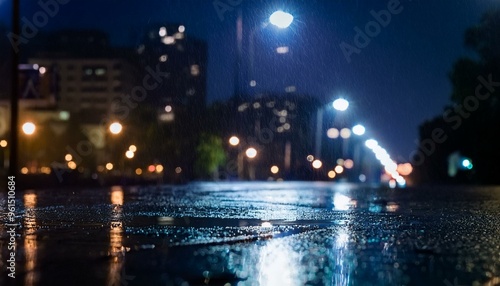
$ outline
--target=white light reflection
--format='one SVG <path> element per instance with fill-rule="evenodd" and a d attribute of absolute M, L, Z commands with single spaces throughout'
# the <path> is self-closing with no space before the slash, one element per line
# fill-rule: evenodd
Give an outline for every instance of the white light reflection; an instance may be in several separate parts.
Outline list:
<path fill-rule="evenodd" d="M 109 234 L 110 241 L 109 254 L 111 256 L 108 275 L 107 285 L 111 286 L 114 285 L 119 285 L 124 282 L 122 276 L 125 259 L 125 250 L 122 244 L 123 224 L 122 220 L 123 212 L 122 206 L 124 201 L 123 187 L 115 186 L 111 188 L 111 193 L 110 198 L 112 206 L 111 219 Z"/>
<path fill-rule="evenodd" d="M 301 255 L 297 252 L 293 250 L 292 245 L 281 239 L 274 240 L 271 240 L 264 246 L 260 250 L 258 264 L 258 285 L 301 285 L 300 281 L 301 277 L 304 278 L 299 271 L 301 264 L 300 266 Z"/>
<path fill-rule="evenodd" d="M 350 270 L 348 257 L 347 253 L 349 249 L 348 245 L 350 238 L 349 234 L 347 229 L 341 228 L 338 232 L 336 236 L 335 243 L 332 255 L 332 259 L 335 263 L 333 269 L 335 269 L 332 278 L 331 285 L 349 285 L 350 277 Z"/>
<path fill-rule="evenodd" d="M 37 197 L 35 193 L 26 193 L 24 196 L 24 204 L 25 208 L 24 225 L 25 228 L 24 233 L 25 237 L 24 241 L 25 263 L 25 269 L 26 275 L 24 281 L 25 286 L 37 285 L 37 278 L 35 270 L 36 266 L 37 255 L 37 251 L 36 220 L 36 216 L 35 209 L 37 201 Z"/>
<path fill-rule="evenodd" d="M 350 198 L 346 196 L 341 194 L 335 193 L 333 200 L 334 208 L 334 210 L 338 210 L 342 211 L 349 210 L 355 204 Z"/>

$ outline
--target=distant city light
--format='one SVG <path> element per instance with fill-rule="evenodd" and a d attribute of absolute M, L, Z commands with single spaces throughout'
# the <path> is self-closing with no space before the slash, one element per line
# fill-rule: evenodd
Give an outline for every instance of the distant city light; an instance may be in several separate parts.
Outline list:
<path fill-rule="evenodd" d="M 182 173 L 182 168 L 180 167 L 176 167 L 175 169 L 175 173 L 178 174 Z"/>
<path fill-rule="evenodd" d="M 309 155 L 306 157 L 307 161 L 312 162 L 314 161 L 314 156 L 313 155 Z"/>
<path fill-rule="evenodd" d="M 59 114 L 59 119 L 63 121 L 66 121 L 70 119 L 70 113 L 67 111 L 60 111 Z"/>
<path fill-rule="evenodd" d="M 137 151 L 137 147 L 134 145 L 130 145 L 129 147 L 129 151 L 134 152 L 136 152 Z"/>
<path fill-rule="evenodd" d="M 337 174 L 342 174 L 344 172 L 344 168 L 342 166 L 338 165 L 337 165 L 334 170 Z"/>
<path fill-rule="evenodd" d="M 167 35 L 167 31 L 165 27 L 161 27 L 159 30 L 159 36 L 162 37 L 166 36 Z"/>
<path fill-rule="evenodd" d="M 1 140 L 0 143 L 0 147 L 4 148 L 7 147 L 8 143 L 6 140 Z"/>
<path fill-rule="evenodd" d="M 65 160 L 69 162 L 69 161 L 73 160 L 73 156 L 70 154 L 66 154 L 65 156 Z"/>
<path fill-rule="evenodd" d="M 166 36 L 162 38 L 162 43 L 164 43 L 166 45 L 170 45 L 175 44 L 175 38 L 172 36 Z"/>
<path fill-rule="evenodd" d="M 296 86 L 288 86 L 285 88 L 285 92 L 290 93 L 296 92 L 297 89 Z"/>
<path fill-rule="evenodd" d="M 281 29 L 284 29 L 290 26 L 294 19 L 294 17 L 289 13 L 280 10 L 275 12 L 270 16 L 269 21 L 272 24 Z"/>
<path fill-rule="evenodd" d="M 366 182 L 367 178 L 366 175 L 362 174 L 358 176 L 360 177 L 359 178 L 360 182 Z"/>
<path fill-rule="evenodd" d="M 173 109 L 171 105 L 167 105 L 165 108 L 165 110 L 167 113 L 172 111 Z"/>
<path fill-rule="evenodd" d="M 71 161 L 70 160 L 67 164 L 68 166 L 71 170 L 75 170 L 77 168 L 77 164 L 75 162 Z"/>
<path fill-rule="evenodd" d="M 29 171 L 27 167 L 23 167 L 22 169 L 21 167 L 21 173 L 24 174 L 28 174 Z"/>
<path fill-rule="evenodd" d="M 328 172 L 328 176 L 330 179 L 334 179 L 336 176 L 335 170 L 334 172 L 333 170 Z"/>
<path fill-rule="evenodd" d="M 339 137 L 340 133 L 338 129 L 334 128 L 331 128 L 327 130 L 327 137 L 331 139 L 335 139 Z"/>
<path fill-rule="evenodd" d="M 376 140 L 370 139 L 365 142 L 366 147 L 370 148 L 368 149 L 373 149 L 378 146 L 378 142 Z"/>
<path fill-rule="evenodd" d="M 190 70 L 191 75 L 194 76 L 198 76 L 200 73 L 200 69 L 199 65 L 191 65 Z"/>
<path fill-rule="evenodd" d="M 253 87 L 255 87 L 257 84 L 255 80 L 251 80 L 250 82 L 250 86 Z"/>
<path fill-rule="evenodd" d="M 156 168 L 155 167 L 157 173 L 161 173 L 164 169 L 165 168 L 161 165 L 157 165 Z"/>
<path fill-rule="evenodd" d="M 133 151 L 129 150 L 125 152 L 125 156 L 129 159 L 135 158 L 134 157 L 135 155 Z"/>
<path fill-rule="evenodd" d="M 283 47 L 278 47 L 276 50 L 277 53 L 280 54 L 285 54 L 289 52 L 289 47 L 285 46 L 281 46 Z"/>
<path fill-rule="evenodd" d="M 352 129 L 353 133 L 358 136 L 361 136 L 365 134 L 366 130 L 364 126 L 359 124 L 355 126 Z"/>
<path fill-rule="evenodd" d="M 341 98 L 334 100 L 333 105 L 334 109 L 335 109 L 339 111 L 343 111 L 347 110 L 349 106 L 349 102 L 346 100 L 342 98 Z"/>
<path fill-rule="evenodd" d="M 338 165 L 342 165 L 340 166 L 344 165 L 345 161 L 344 159 L 339 158 L 339 160 L 338 158 L 336 162 L 337 164 Z"/>
<path fill-rule="evenodd" d="M 185 26 L 184 25 L 180 25 L 178 28 L 178 32 L 183 33 L 185 32 Z"/>
<path fill-rule="evenodd" d="M 137 168 L 135 171 L 136 175 L 142 175 L 143 172 L 141 168 Z"/>
<path fill-rule="evenodd" d="M 269 222 L 262 222 L 261 227 L 264 228 L 272 228 L 272 224 Z"/>
<path fill-rule="evenodd" d="M 344 166 L 347 169 L 352 169 L 354 167 L 354 163 L 353 160 L 349 159 L 347 159 L 346 161 L 345 159 Z"/>
<path fill-rule="evenodd" d="M 271 173 L 276 174 L 279 172 L 279 167 L 277 166 L 272 166 L 270 170 L 271 170 Z"/>
<path fill-rule="evenodd" d="M 34 123 L 30 122 L 27 122 L 23 124 L 22 129 L 25 135 L 31 135 L 35 133 L 36 127 Z"/>
<path fill-rule="evenodd" d="M 106 165 L 106 169 L 109 171 L 113 170 L 114 166 L 112 163 L 107 163 Z"/>
<path fill-rule="evenodd" d="M 123 127 L 120 123 L 116 122 L 115 122 L 110 125 L 109 129 L 111 133 L 116 135 L 120 133 L 122 130 Z"/>
<path fill-rule="evenodd" d="M 237 146 L 240 142 L 239 138 L 235 136 L 232 136 L 229 140 L 229 144 L 233 146 Z"/>
<path fill-rule="evenodd" d="M 399 164 L 397 168 L 397 172 L 403 176 L 407 176 L 411 174 L 413 170 L 411 163 L 406 163 L 404 164 Z"/>
<path fill-rule="evenodd" d="M 161 55 L 159 59 L 161 63 L 162 62 L 166 62 L 168 59 L 168 55 Z"/>
<path fill-rule="evenodd" d="M 246 151 L 246 156 L 251 159 L 255 158 L 257 155 L 257 150 L 254 148 L 248 148 Z"/>
<path fill-rule="evenodd" d="M 472 164 L 471 160 L 467 159 L 465 159 L 462 161 L 462 165 L 465 169 L 466 168 L 470 170 L 473 168 L 473 164 Z"/>
<path fill-rule="evenodd" d="M 391 188 L 395 188 L 396 186 L 396 180 L 392 179 L 389 181 L 389 187 Z"/>
<path fill-rule="evenodd" d="M 320 169 L 321 168 L 323 164 L 322 161 L 318 160 L 314 160 L 312 163 L 313 168 L 318 169 Z"/>
<path fill-rule="evenodd" d="M 149 165 L 148 167 L 148 171 L 152 173 L 156 171 L 156 167 L 153 165 Z"/>
<path fill-rule="evenodd" d="M 39 73 L 42 75 L 46 73 L 46 68 L 44 67 L 40 67 L 39 69 Z"/>
<path fill-rule="evenodd" d="M 343 128 L 340 132 L 340 136 L 344 139 L 347 139 L 351 137 L 351 130 L 347 128 Z"/>

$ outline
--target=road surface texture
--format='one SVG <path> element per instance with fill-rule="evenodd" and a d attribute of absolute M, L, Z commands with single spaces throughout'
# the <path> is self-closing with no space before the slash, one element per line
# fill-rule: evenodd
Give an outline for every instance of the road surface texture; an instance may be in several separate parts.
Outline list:
<path fill-rule="evenodd" d="M 0 285 L 222 285 L 437 285 L 447 286 L 470 285 L 500 285 L 500 187 L 447 187 L 391 189 L 345 184 L 285 182 L 281 183 L 198 183 L 185 186 L 165 186 L 124 188 L 36 190 L 16 193 L 14 227 L 9 227 L 8 194 L 0 194 L 1 264 Z M 15 241 L 15 267 L 10 269 L 10 238 Z"/>

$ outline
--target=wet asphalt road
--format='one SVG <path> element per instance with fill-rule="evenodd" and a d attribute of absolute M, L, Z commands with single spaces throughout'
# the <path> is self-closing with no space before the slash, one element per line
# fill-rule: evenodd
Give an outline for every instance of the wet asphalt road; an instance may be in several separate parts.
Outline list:
<path fill-rule="evenodd" d="M 71 189 L 32 191 L 16 194 L 15 240 L 17 245 L 15 279 L 8 277 L 9 234 L 6 194 L 0 194 L 1 260 L 0 285 L 260 285 L 500 285 L 500 187 L 448 187 L 390 190 L 343 184 L 309 183 L 199 183 L 181 187 L 165 186 L 160 187 L 89 189 L 81 190 Z"/>

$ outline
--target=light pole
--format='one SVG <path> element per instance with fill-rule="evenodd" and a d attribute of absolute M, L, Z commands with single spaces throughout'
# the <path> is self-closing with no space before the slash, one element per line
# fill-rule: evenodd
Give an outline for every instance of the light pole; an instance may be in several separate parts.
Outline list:
<path fill-rule="evenodd" d="M 109 152 L 109 157 L 107 161 L 109 162 L 113 161 L 117 163 L 122 162 L 122 158 L 121 156 L 116 158 L 115 157 L 112 151 L 113 149 L 116 150 L 117 145 L 115 141 L 115 139 L 110 139 L 110 143 L 113 141 L 113 144 L 109 144 L 108 142 L 107 147 L 107 148 Z M 115 137 L 121 133 L 123 129 L 123 125 L 118 122 L 114 122 L 109 125 L 109 132 Z M 124 165 L 120 164 L 120 168 Z M 114 146 L 109 146 L 112 145 Z"/>
<path fill-rule="evenodd" d="M 316 123 L 315 146 L 315 156 L 316 158 L 320 158 L 321 154 L 322 136 L 323 131 L 322 130 L 323 120 L 324 106 L 323 106 L 318 109 L 317 114 Z M 343 112 L 347 110 L 349 106 L 349 102 L 346 99 L 342 98 L 337 98 L 332 104 L 332 106 L 336 111 Z"/>
<path fill-rule="evenodd" d="M 255 31 L 266 28 L 270 23 L 280 29 L 286 29 L 292 24 L 293 20 L 293 16 L 289 13 L 280 10 L 275 12 L 271 15 L 267 21 L 258 25 L 251 30 L 249 36 L 249 44 L 250 78 L 250 82 L 255 82 L 253 76 L 253 71 L 255 48 L 254 42 L 255 40 Z M 241 8 L 238 8 L 238 17 L 236 21 L 236 60 L 235 69 L 236 67 L 234 82 L 234 92 L 236 96 L 241 96 L 241 68 L 242 64 L 243 52 L 243 18 Z"/>
<path fill-rule="evenodd" d="M 251 30 L 249 36 L 249 64 L 250 62 L 249 71 L 250 80 L 249 82 L 252 87 L 256 85 L 256 82 L 254 76 L 254 68 L 255 46 L 255 35 L 257 31 L 265 28 L 271 24 L 279 29 L 285 29 L 289 27 L 292 23 L 294 18 L 292 14 L 279 10 L 270 15 L 268 20 L 258 25 Z"/>
<path fill-rule="evenodd" d="M 255 159 L 258 153 L 258 152 L 255 148 L 251 147 L 249 147 L 245 152 L 245 154 L 249 161 L 249 167 L 248 165 L 249 173 L 249 179 L 251 180 L 255 180 L 255 168 L 254 164 L 251 163 L 251 160 Z"/>
<path fill-rule="evenodd" d="M 242 177 L 243 163 L 243 156 L 241 150 L 241 144 L 240 139 L 236 136 L 232 136 L 229 140 L 229 144 L 233 147 L 237 147 L 237 173 L 238 179 L 241 179 Z"/>
<path fill-rule="evenodd" d="M 19 173 L 18 166 L 18 161 L 19 125 L 19 89 L 17 88 L 19 83 L 18 65 L 20 60 L 20 53 L 13 48 L 11 51 L 11 94 L 10 98 L 11 112 L 10 129 L 11 131 L 9 161 L 9 176 L 15 176 Z M 21 26 L 20 15 L 20 0 L 12 0 L 12 33 L 15 35 L 20 35 Z"/>
<path fill-rule="evenodd" d="M 33 164 L 33 161 L 35 161 L 35 158 L 29 158 L 33 155 L 31 150 L 32 146 L 30 138 L 27 138 L 26 150 L 27 156 L 28 170 L 32 172 L 33 166 L 37 164 Z M 36 125 L 32 122 L 27 122 L 22 125 L 22 130 L 24 134 L 28 137 L 32 137 L 36 130 Z"/>

